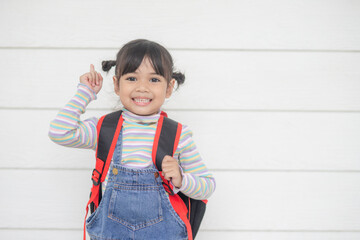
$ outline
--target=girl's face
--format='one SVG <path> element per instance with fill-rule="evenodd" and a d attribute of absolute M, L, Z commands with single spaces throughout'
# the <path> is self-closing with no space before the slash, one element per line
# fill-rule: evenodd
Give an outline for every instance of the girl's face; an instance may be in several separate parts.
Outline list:
<path fill-rule="evenodd" d="M 115 76 L 113 76 L 115 93 L 119 96 L 124 107 L 131 112 L 140 115 L 150 115 L 158 113 L 166 98 L 170 97 L 172 92 L 175 81 L 175 79 L 172 79 L 169 84 L 163 76 L 156 74 L 148 58 L 146 56 L 136 71 L 132 73 L 128 73 L 121 76 L 119 81 L 119 85 L 117 84 L 117 80 Z"/>

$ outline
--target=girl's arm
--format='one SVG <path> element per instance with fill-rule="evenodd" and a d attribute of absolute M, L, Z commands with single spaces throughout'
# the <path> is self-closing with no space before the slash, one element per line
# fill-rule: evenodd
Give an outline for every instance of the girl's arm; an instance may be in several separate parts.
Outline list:
<path fill-rule="evenodd" d="M 80 76 L 80 82 L 78 85 L 77 91 L 75 95 L 57 115 L 55 119 L 50 123 L 49 138 L 54 142 L 61 145 L 69 147 L 84 148 L 96 150 L 97 140 L 97 133 L 96 128 L 98 119 L 94 117 L 87 119 L 84 121 L 80 121 L 80 115 L 84 113 L 87 106 L 91 101 L 96 99 L 99 91 L 101 91 L 103 79 L 100 73 L 96 72 L 93 64 L 90 64 L 90 71 Z"/>
<path fill-rule="evenodd" d="M 96 126 L 98 119 L 95 117 L 89 118 L 83 121 L 80 121 L 80 115 L 84 113 L 87 106 L 91 101 L 97 99 L 97 94 L 90 87 L 83 83 L 79 83 L 77 87 L 77 91 L 73 98 L 66 104 L 64 108 L 60 110 L 55 119 L 50 122 L 50 127 L 48 135 L 51 140 L 56 143 L 63 146 L 70 147 L 83 148 L 96 150 L 97 138 Z"/>
<path fill-rule="evenodd" d="M 182 180 L 182 186 L 178 190 L 189 197 L 196 199 L 205 199 L 209 198 L 214 191 L 216 186 L 214 177 L 208 170 L 203 161 L 200 155 L 192 138 L 192 132 L 187 126 L 183 126 L 183 128 L 180 139 L 178 147 L 175 155 L 179 154 L 178 155 L 180 162 L 183 179 Z"/>

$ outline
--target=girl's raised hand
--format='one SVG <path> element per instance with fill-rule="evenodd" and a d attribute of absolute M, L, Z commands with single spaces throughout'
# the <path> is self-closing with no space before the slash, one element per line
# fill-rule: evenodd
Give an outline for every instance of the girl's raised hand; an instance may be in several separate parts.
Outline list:
<path fill-rule="evenodd" d="M 84 74 L 80 76 L 80 83 L 86 84 L 89 87 L 94 91 L 96 92 L 96 94 L 101 90 L 103 81 L 103 78 L 101 74 L 95 71 L 94 66 L 92 63 L 90 66 L 90 72 Z"/>

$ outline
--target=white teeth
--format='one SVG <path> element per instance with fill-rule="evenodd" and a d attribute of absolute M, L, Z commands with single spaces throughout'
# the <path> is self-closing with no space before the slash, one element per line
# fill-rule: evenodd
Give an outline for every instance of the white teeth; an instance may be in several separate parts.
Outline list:
<path fill-rule="evenodd" d="M 135 102 L 142 103 L 146 103 L 150 102 L 150 99 L 141 99 L 135 98 L 135 100 L 134 98 Z"/>

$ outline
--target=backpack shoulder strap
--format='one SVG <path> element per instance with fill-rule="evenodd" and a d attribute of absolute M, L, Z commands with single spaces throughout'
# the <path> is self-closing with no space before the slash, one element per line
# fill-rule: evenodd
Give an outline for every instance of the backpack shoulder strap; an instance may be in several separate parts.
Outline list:
<path fill-rule="evenodd" d="M 154 140 L 152 152 L 152 159 L 154 164 L 158 170 L 158 171 L 162 171 L 162 163 L 163 159 L 166 155 L 173 156 L 177 148 L 179 142 L 182 129 L 182 125 L 175 121 L 162 115 L 159 118 Z"/>
<path fill-rule="evenodd" d="M 94 170 L 95 172 L 99 172 L 101 176 L 95 180 L 93 177 L 93 182 L 98 184 L 104 181 L 111 161 L 116 144 L 118 138 L 122 127 L 123 119 L 121 115 L 122 111 L 121 110 L 106 115 L 102 117 L 98 124 L 97 128 L 98 136 L 96 155 L 96 166 Z"/>

